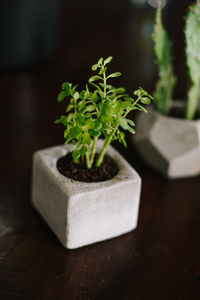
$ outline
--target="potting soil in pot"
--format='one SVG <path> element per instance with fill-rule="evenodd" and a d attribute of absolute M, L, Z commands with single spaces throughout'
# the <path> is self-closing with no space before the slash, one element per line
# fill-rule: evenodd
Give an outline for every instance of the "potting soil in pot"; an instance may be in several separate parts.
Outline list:
<path fill-rule="evenodd" d="M 103 161 L 100 167 L 96 167 L 94 162 L 94 165 L 91 169 L 87 169 L 79 164 L 73 162 L 71 153 L 68 154 L 58 159 L 57 164 L 57 168 L 61 174 L 65 176 L 73 179 L 78 181 L 87 182 L 96 182 L 105 181 L 110 179 L 114 177 L 118 172 L 118 167 L 114 160 L 108 156 L 105 156 Z"/>

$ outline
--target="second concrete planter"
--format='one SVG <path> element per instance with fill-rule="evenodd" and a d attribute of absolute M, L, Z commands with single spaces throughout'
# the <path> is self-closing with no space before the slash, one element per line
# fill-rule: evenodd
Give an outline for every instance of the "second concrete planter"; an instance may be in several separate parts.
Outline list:
<path fill-rule="evenodd" d="M 119 171 L 117 175 L 112 179 L 106 181 L 89 183 L 76 181 L 66 177 L 59 173 L 56 166 L 58 158 L 70 151 L 71 145 L 63 145 L 39 151 L 35 153 L 34 158 L 33 174 L 32 193 L 32 203 L 48 224 L 60 240 L 63 245 L 68 248 L 76 248 L 115 237 L 128 232 L 136 228 L 137 224 L 141 184 L 141 179 L 134 169 L 129 165 L 119 153 L 110 146 L 106 153 L 113 158 L 118 165 Z M 102 140 L 98 144 L 98 149 L 102 144 Z"/>
<path fill-rule="evenodd" d="M 148 112 L 148 114 L 139 114 L 137 121 L 137 133 L 134 138 L 134 143 L 146 163 L 153 168 L 168 178 L 180 178 L 194 176 L 200 174 L 200 120 L 191 121 L 162 115 L 151 108 Z M 176 106 L 183 107 L 184 104 L 179 102 L 174 104 Z"/>

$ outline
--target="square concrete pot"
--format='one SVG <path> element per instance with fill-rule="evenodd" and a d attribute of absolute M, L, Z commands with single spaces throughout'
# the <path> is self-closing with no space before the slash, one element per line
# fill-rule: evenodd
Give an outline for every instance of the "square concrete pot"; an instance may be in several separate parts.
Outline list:
<path fill-rule="evenodd" d="M 106 181 L 93 183 L 79 182 L 66 177 L 59 173 L 56 166 L 58 158 L 65 155 L 70 149 L 72 145 L 63 145 L 39 151 L 34 154 L 32 192 L 32 203 L 59 239 L 64 246 L 70 249 L 76 248 L 115 237 L 128 232 L 136 228 L 137 224 L 141 185 L 141 180 L 139 176 L 136 172 L 113 147 L 109 146 L 107 154 L 113 158 L 118 165 L 119 171 L 117 175 L 112 179 Z M 98 149 L 102 144 L 102 140 L 98 144 Z"/>
<path fill-rule="evenodd" d="M 161 114 L 151 108 L 148 112 L 148 114 L 142 114 L 138 115 L 137 122 L 136 134 L 133 140 L 136 147 L 146 163 L 153 168 L 165 176 L 172 179 L 194 176 L 200 174 L 200 120 L 190 121 L 173 117 L 169 117 Z M 173 106 L 183 108 L 184 104 L 183 102 L 174 102 Z"/>

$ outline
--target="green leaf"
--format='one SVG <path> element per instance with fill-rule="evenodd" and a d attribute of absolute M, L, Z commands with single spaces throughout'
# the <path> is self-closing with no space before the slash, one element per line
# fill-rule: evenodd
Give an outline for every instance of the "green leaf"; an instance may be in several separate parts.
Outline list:
<path fill-rule="evenodd" d="M 53 122 L 56 124 L 60 124 L 61 122 L 61 120 L 59 119 L 57 119 Z"/>
<path fill-rule="evenodd" d="M 78 113 L 77 116 L 77 120 L 79 125 L 81 126 L 85 126 L 86 124 L 85 117 L 84 119 L 83 115 Z"/>
<path fill-rule="evenodd" d="M 99 70 L 99 75 L 101 75 L 105 73 L 107 69 L 107 67 L 103 68 L 101 68 L 100 72 Z"/>
<path fill-rule="evenodd" d="M 61 91 L 58 95 L 57 100 L 58 102 L 62 102 L 67 95 L 66 91 Z"/>
<path fill-rule="evenodd" d="M 68 97 L 70 95 L 70 91 L 71 91 L 72 84 L 68 82 L 63 82 L 62 86 L 62 90 L 65 90 L 67 94 Z"/>
<path fill-rule="evenodd" d="M 128 119 L 126 119 L 129 125 L 130 123 L 131 126 L 135 126 L 135 124 L 132 120 Z"/>
<path fill-rule="evenodd" d="M 78 126 L 75 127 L 71 129 L 69 135 L 70 133 L 70 137 L 73 138 L 71 139 L 78 138 L 82 132 L 82 128 Z"/>
<path fill-rule="evenodd" d="M 92 129 L 96 131 L 100 130 L 102 127 L 102 123 L 96 120 L 89 120 L 87 123 L 89 129 Z"/>
<path fill-rule="evenodd" d="M 71 104 L 69 104 L 66 109 L 66 112 L 68 112 L 72 109 L 73 109 L 74 106 Z"/>
<path fill-rule="evenodd" d="M 88 148 L 86 146 L 82 146 L 82 148 L 80 150 L 80 155 L 83 155 L 87 153 L 88 152 Z"/>
<path fill-rule="evenodd" d="M 74 113 L 69 113 L 66 119 L 67 119 L 67 122 L 71 122 L 71 121 L 74 117 Z"/>
<path fill-rule="evenodd" d="M 125 136 L 124 132 L 119 131 L 118 139 L 120 143 L 122 142 L 125 148 L 126 146 L 127 148 L 127 144 L 125 140 Z"/>
<path fill-rule="evenodd" d="M 113 107 L 112 103 L 106 102 L 102 105 L 102 109 L 101 107 L 102 111 L 102 113 L 107 116 L 112 115 L 113 111 Z"/>
<path fill-rule="evenodd" d="M 108 90 L 115 89 L 112 85 L 107 85 L 109 84 L 104 85 L 104 84 L 100 82 L 99 85 L 104 88 L 105 86 Z"/>
<path fill-rule="evenodd" d="M 68 144 L 71 140 L 71 138 L 69 136 L 66 141 L 65 140 L 64 144 Z"/>
<path fill-rule="evenodd" d="M 90 145 L 92 141 L 88 132 L 86 130 L 83 135 L 83 141 L 88 145 Z"/>
<path fill-rule="evenodd" d="M 120 93 L 124 93 L 125 92 L 125 88 L 124 88 L 120 87 L 122 88 L 117 88 L 111 89 L 112 92 L 117 94 Z"/>
<path fill-rule="evenodd" d="M 72 140 L 72 144 L 75 145 L 76 145 L 76 140 Z"/>
<path fill-rule="evenodd" d="M 121 117 L 118 118 L 119 124 L 123 129 L 127 130 L 129 127 L 127 123 L 127 120 Z"/>
<path fill-rule="evenodd" d="M 99 94 L 103 95 L 103 92 L 102 92 L 100 87 L 96 84 L 92 82 L 89 83 L 96 88 L 97 89 L 98 89 Z"/>
<path fill-rule="evenodd" d="M 90 76 L 89 81 L 90 83 L 97 80 L 101 79 L 101 77 L 97 75 L 95 75 L 91 77 Z"/>
<path fill-rule="evenodd" d="M 139 98 L 142 94 L 142 91 L 139 89 L 134 91 L 134 95 L 138 96 Z"/>
<path fill-rule="evenodd" d="M 60 118 L 55 121 L 55 124 L 59 124 L 59 123 L 64 125 L 65 127 L 67 124 L 67 120 L 65 116 L 63 114 Z"/>
<path fill-rule="evenodd" d="M 131 127 L 129 125 L 127 129 L 130 133 L 135 134 L 135 130 Z"/>
<path fill-rule="evenodd" d="M 141 87 L 138 88 L 142 91 L 143 95 L 144 95 L 153 100 L 153 97 Z"/>
<path fill-rule="evenodd" d="M 67 129 L 69 128 L 65 129 L 64 134 L 64 138 L 66 138 L 69 133 L 69 129 Z"/>
<path fill-rule="evenodd" d="M 101 132 L 102 131 L 98 131 L 91 129 L 88 130 L 89 134 L 93 137 L 97 137 L 100 136 Z"/>
<path fill-rule="evenodd" d="M 73 95 L 73 98 L 77 101 L 79 98 L 79 92 L 75 92 Z"/>
<path fill-rule="evenodd" d="M 139 104 L 137 104 L 137 107 L 139 110 L 144 112 L 147 113 L 147 111 L 144 107 Z"/>
<path fill-rule="evenodd" d="M 142 97 L 141 100 L 142 103 L 147 105 L 151 103 L 151 100 L 147 97 Z"/>
<path fill-rule="evenodd" d="M 83 111 L 86 112 L 93 112 L 95 110 L 95 106 L 93 105 L 89 105 L 85 107 L 87 108 Z"/>
<path fill-rule="evenodd" d="M 93 122 L 93 129 L 97 131 L 101 129 L 102 127 L 102 123 L 96 120 L 94 121 Z"/>
<path fill-rule="evenodd" d="M 94 64 L 92 67 L 92 70 L 95 71 L 96 71 L 99 66 L 98 64 Z"/>
<path fill-rule="evenodd" d="M 124 100 L 128 101 L 130 103 L 134 102 L 133 98 L 129 97 L 125 97 Z"/>
<path fill-rule="evenodd" d="M 121 73 L 120 72 L 116 72 L 111 74 L 106 78 L 113 78 L 121 76 Z"/>
<path fill-rule="evenodd" d="M 110 63 L 113 58 L 114 57 L 110 56 L 108 58 L 104 60 L 104 66 L 109 63 Z"/>
<path fill-rule="evenodd" d="M 85 99 L 86 91 L 84 90 L 82 90 L 79 95 L 80 99 L 83 100 Z"/>
<path fill-rule="evenodd" d="M 103 61 L 103 58 L 100 58 L 98 61 L 98 65 L 101 65 Z"/>
<path fill-rule="evenodd" d="M 98 90 L 95 90 L 90 99 L 92 102 L 96 103 L 97 102 L 99 98 L 97 92 L 98 94 Z"/>
<path fill-rule="evenodd" d="M 78 160 L 80 156 L 80 151 L 78 150 L 76 150 L 72 152 L 72 156 L 74 160 Z"/>

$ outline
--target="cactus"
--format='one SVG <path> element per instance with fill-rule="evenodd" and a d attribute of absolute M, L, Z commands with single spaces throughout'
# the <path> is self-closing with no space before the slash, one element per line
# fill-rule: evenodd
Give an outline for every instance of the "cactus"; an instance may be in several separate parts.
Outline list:
<path fill-rule="evenodd" d="M 186 119 L 193 119 L 197 109 L 199 100 L 200 90 L 200 2 L 199 0 L 190 7 L 188 13 L 186 17 L 185 34 L 186 46 L 186 58 L 189 76 L 191 85 L 188 91 L 188 96 L 186 106 Z"/>
<path fill-rule="evenodd" d="M 158 66 L 158 73 L 159 79 L 157 83 L 155 88 L 154 97 L 156 101 L 158 111 L 164 114 L 168 112 L 173 95 L 174 88 L 176 83 L 176 76 L 174 75 L 174 71 L 172 62 L 171 47 L 171 43 L 167 34 L 162 24 L 162 19 L 161 4 L 159 0 L 156 15 L 153 36 L 152 34 L 154 45 L 154 50 L 156 58 L 156 62 Z"/>

